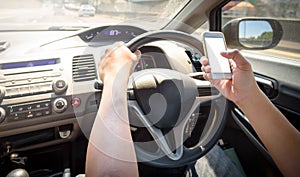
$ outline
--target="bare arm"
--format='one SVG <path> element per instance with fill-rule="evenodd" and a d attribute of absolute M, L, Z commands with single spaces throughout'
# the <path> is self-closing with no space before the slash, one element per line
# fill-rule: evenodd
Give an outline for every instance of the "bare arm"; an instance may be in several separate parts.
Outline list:
<path fill-rule="evenodd" d="M 268 150 L 272 157 L 284 176 L 299 176 L 300 172 L 299 164 L 300 160 L 300 133 L 296 130 L 273 104 L 269 100 L 258 87 L 253 76 L 253 72 L 251 66 L 237 50 L 226 53 L 222 53 L 223 56 L 229 59 L 233 74 L 232 80 L 211 80 L 210 71 L 212 70 L 208 64 L 208 60 L 205 57 L 200 60 L 203 65 L 202 70 L 206 73 L 205 78 L 211 82 L 223 95 L 235 103 L 244 113 L 251 123 L 256 132 Z"/>
<path fill-rule="evenodd" d="M 131 177 L 138 176 L 138 170 L 136 161 L 136 157 L 131 136 L 128 117 L 127 98 L 127 87 L 128 79 L 132 71 L 132 69 L 137 62 L 137 58 L 139 58 L 140 53 L 136 51 L 136 55 L 130 52 L 128 48 L 122 46 L 122 43 L 117 44 L 113 49 L 107 50 L 99 65 L 99 71 L 100 77 L 104 84 L 104 87 L 100 106 L 91 132 L 89 144 L 87 152 L 86 169 L 86 176 L 111 176 L 116 177 L 120 176 L 125 177 Z"/>

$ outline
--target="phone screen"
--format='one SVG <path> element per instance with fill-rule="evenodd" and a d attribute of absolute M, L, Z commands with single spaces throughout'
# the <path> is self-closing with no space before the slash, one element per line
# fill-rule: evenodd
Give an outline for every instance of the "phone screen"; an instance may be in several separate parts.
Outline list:
<path fill-rule="evenodd" d="M 214 37 L 206 37 L 204 38 L 205 42 L 206 51 L 210 66 L 211 66 L 211 72 L 214 73 L 231 73 L 231 72 L 228 60 L 224 57 L 220 55 L 220 52 L 222 52 L 226 51 L 225 42 L 224 44 L 224 39 L 219 37 L 218 38 Z"/>

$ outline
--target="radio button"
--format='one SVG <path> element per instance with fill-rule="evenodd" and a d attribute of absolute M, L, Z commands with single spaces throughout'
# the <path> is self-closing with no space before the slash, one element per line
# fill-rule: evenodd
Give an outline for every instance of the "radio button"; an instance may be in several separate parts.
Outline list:
<path fill-rule="evenodd" d="M 19 96 L 20 95 L 19 90 L 19 88 L 10 88 L 6 89 L 6 96 L 11 97 Z"/>
<path fill-rule="evenodd" d="M 28 88 L 30 89 L 30 94 L 35 94 L 40 92 L 40 88 L 39 85 L 32 85 Z"/>
<path fill-rule="evenodd" d="M 25 118 L 29 118 L 29 119 L 34 117 L 35 116 L 31 113 L 33 112 L 28 112 L 27 117 Z"/>
<path fill-rule="evenodd" d="M 32 109 L 32 105 L 28 105 L 27 108 L 27 110 L 31 110 Z"/>
<path fill-rule="evenodd" d="M 25 109 L 21 106 L 17 108 L 18 112 L 20 112 L 24 110 Z"/>
<path fill-rule="evenodd" d="M 40 91 L 44 93 L 51 91 L 52 91 L 52 89 L 51 84 L 47 84 L 49 83 L 41 85 L 40 86 Z"/>
<path fill-rule="evenodd" d="M 27 95 L 31 92 L 29 92 L 29 87 L 23 87 L 19 88 L 19 91 L 21 96 Z"/>
<path fill-rule="evenodd" d="M 14 113 L 15 112 L 15 108 L 12 106 L 8 106 L 9 113 Z"/>
<path fill-rule="evenodd" d="M 50 115 L 51 113 L 51 111 L 49 110 L 45 110 L 44 113 L 44 115 Z"/>
<path fill-rule="evenodd" d="M 35 117 L 39 117 L 43 115 L 43 112 L 39 111 L 38 111 L 36 112 L 35 113 Z"/>
<path fill-rule="evenodd" d="M 45 108 L 46 107 L 49 107 L 50 103 L 46 102 L 48 103 L 44 103 Z"/>
<path fill-rule="evenodd" d="M 52 87 L 54 91 L 56 94 L 60 94 L 64 93 L 67 89 L 68 85 L 67 84 L 64 80 L 57 80 L 53 82 Z"/>
<path fill-rule="evenodd" d="M 21 120 L 27 117 L 27 114 L 25 113 L 13 113 L 15 114 L 11 114 L 9 118 L 9 121 L 16 121 Z"/>

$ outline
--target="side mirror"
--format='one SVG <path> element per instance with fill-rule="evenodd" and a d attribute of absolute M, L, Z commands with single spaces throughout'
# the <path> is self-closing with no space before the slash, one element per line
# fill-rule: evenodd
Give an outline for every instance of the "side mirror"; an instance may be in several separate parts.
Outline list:
<path fill-rule="evenodd" d="M 282 37 L 283 33 L 282 27 L 280 23 L 276 20 L 272 19 L 243 18 L 241 19 L 234 19 L 225 24 L 222 30 L 225 36 L 226 41 L 228 48 L 247 49 L 267 49 L 275 47 L 280 41 Z"/>

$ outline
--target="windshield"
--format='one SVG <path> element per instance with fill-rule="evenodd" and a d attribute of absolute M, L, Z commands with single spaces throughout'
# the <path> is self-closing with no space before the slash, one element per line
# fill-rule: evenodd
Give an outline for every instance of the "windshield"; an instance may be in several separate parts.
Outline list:
<path fill-rule="evenodd" d="M 31 30 L 35 29 L 70 30 L 80 28 L 89 27 L 97 25 L 107 25 L 125 23 L 129 23 L 134 25 L 151 27 L 151 29 L 160 29 L 170 21 L 186 4 L 189 0 L 20 0 L 10 0 L 6 1 L 2 1 L 0 8 L 0 30 Z"/>

